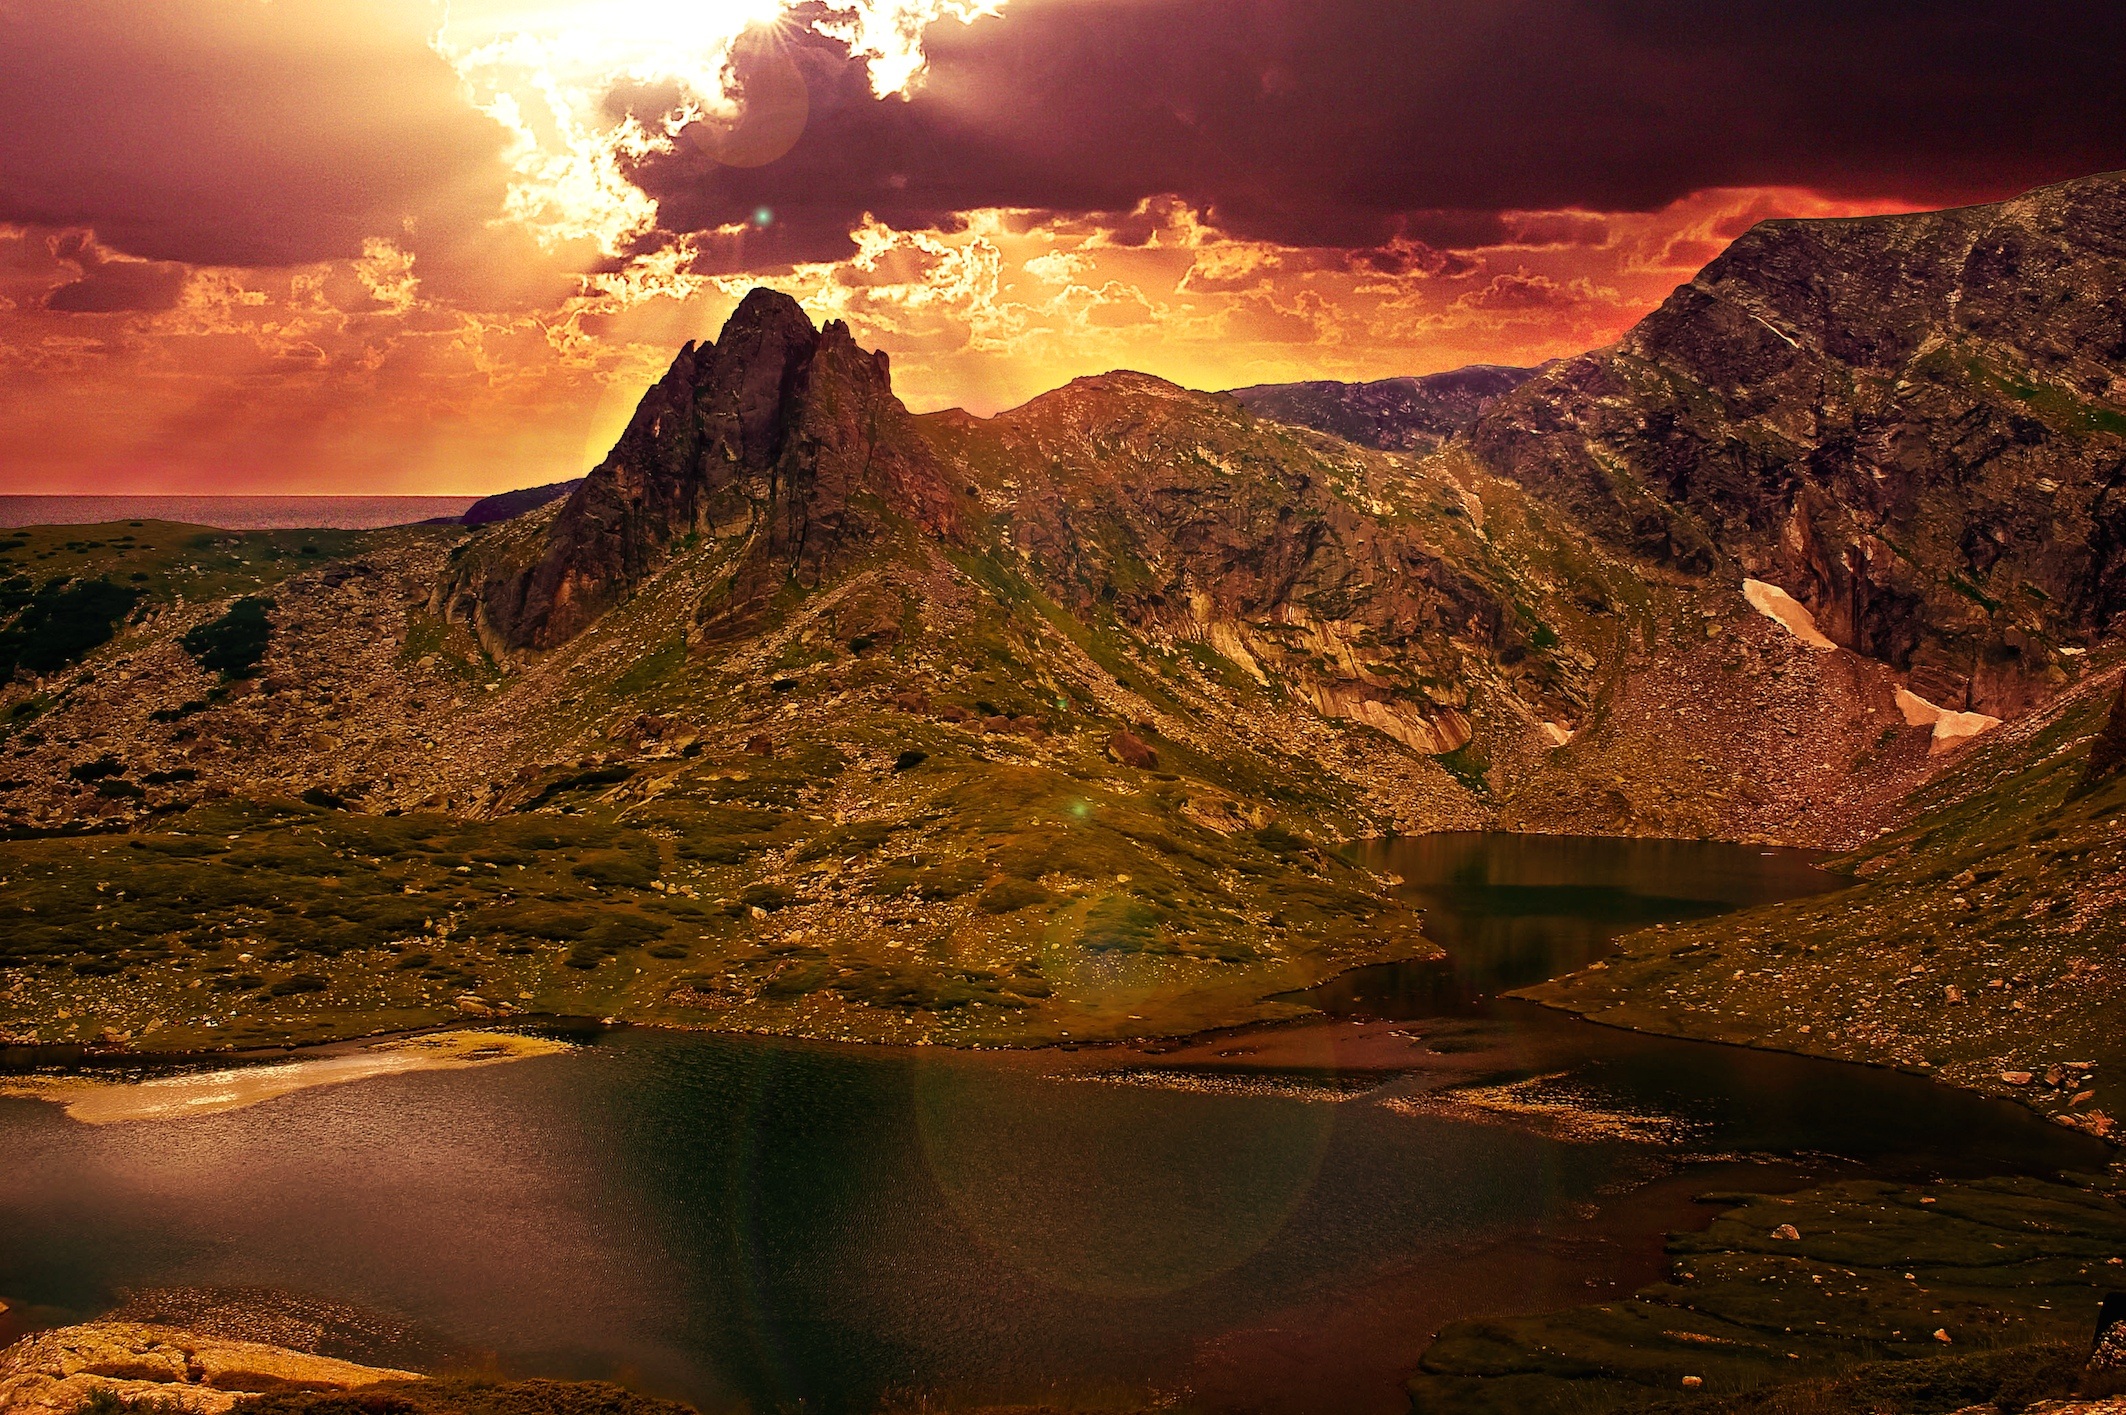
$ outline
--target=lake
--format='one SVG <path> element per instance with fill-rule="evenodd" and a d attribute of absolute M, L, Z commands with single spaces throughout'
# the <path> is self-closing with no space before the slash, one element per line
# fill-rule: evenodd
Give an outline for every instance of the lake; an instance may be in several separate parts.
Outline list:
<path fill-rule="evenodd" d="M 1379 845 L 1453 959 L 1359 974 L 1315 991 L 1324 1021 L 1141 1049 L 990 1053 L 838 1047 L 739 1037 L 610 1031 L 561 1056 L 334 1086 L 200 1119 L 85 1127 L 42 1101 L 0 1099 L 0 1296 L 51 1322 L 100 1312 L 130 1292 L 149 1309 L 241 1298 L 313 1320 L 331 1354 L 622 1380 L 711 1410 L 859 1411 L 931 1397 L 1114 1408 L 1184 1391 L 1208 1409 L 1404 1410 L 1399 1382 L 1444 1320 L 1582 1302 L 1656 1277 L 1662 1231 L 1709 1221 L 1700 1190 L 1794 1186 L 1827 1174 L 1917 1177 L 2098 1167 L 2101 1146 L 2012 1107 L 1891 1071 L 1627 1034 L 1496 997 L 1500 990 L 1587 962 L 1620 928 L 1838 885 L 1801 852 L 1650 842 L 1450 835 Z"/>

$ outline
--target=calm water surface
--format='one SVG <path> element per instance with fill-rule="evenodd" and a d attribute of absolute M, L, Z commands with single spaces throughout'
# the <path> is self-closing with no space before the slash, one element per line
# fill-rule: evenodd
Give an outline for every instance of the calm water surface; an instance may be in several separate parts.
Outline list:
<path fill-rule="evenodd" d="M 711 1410 L 871 1410 L 888 1394 L 1079 1401 L 1186 1389 L 1215 1409 L 1404 1409 L 1396 1384 L 1440 1320 L 1565 1304 L 1652 1276 L 1662 1229 L 1693 1221 L 1692 1191 L 1800 1181 L 1813 1173 L 1930 1174 L 2043 1170 L 2093 1162 L 2081 1138 L 2014 1109 L 1891 1072 L 1637 1036 L 1490 999 L 1497 989 L 1577 965 L 1620 927 L 1832 885 L 1793 853 L 1627 842 L 1455 837 L 1383 845 L 1458 961 L 1451 970 L 1376 972 L 1320 995 L 1330 1012 L 1399 1017 L 1460 1083 L 1556 1074 L 1600 1105 L 1671 1118 L 1679 1143 L 1583 1142 L 1401 1103 L 1445 1084 L 1427 1070 L 1337 1076 L 1331 1060 L 1191 1089 L 1096 1080 L 1097 1054 L 964 1055 L 621 1032 L 565 1056 L 321 1089 L 219 1117 L 86 1128 L 41 1102 L 0 1100 L 0 1297 L 59 1318 L 101 1311 L 129 1289 L 175 1285 L 275 1288 L 396 1314 L 510 1372 L 615 1376 Z M 1321 1037 L 1367 1032 L 1338 1021 Z"/>

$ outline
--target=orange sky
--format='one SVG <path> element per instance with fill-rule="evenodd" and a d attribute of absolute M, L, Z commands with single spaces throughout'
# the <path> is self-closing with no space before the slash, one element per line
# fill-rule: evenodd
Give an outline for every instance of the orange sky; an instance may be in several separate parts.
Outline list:
<path fill-rule="evenodd" d="M 1672 124 L 1607 165 L 1598 145 L 1483 117 L 1461 148 L 1415 159 L 1409 135 L 1437 129 L 1421 107 L 1483 78 L 1445 69 L 1405 99 L 1343 102 L 1337 66 L 1374 63 L 1385 39 L 1338 48 L 1258 21 L 1198 74 L 1125 12 L 1191 0 L 838 0 L 801 29 L 779 0 L 461 0 L 446 14 L 430 0 L 172 0 L 147 23 L 119 0 L 0 0 L 0 135 L 0 491 L 480 493 L 579 475 L 605 451 L 644 386 L 685 339 L 711 337 L 746 287 L 772 283 L 892 354 L 897 388 L 913 408 L 1003 409 L 1078 375 L 1129 366 L 1197 387 L 1426 372 L 1472 362 L 1530 363 L 1608 343 L 1756 219 L 1915 209 L 1957 195 L 1997 195 L 2092 160 L 2080 149 L 1902 178 L 1892 153 L 1781 161 L 1774 137 L 1736 136 L 1727 161 L 1672 125 L 1690 104 L 1725 113 L 1719 87 L 1683 80 Z M 1630 36 L 1580 80 L 1598 105 L 1610 70 L 1698 71 Z M 1555 172 L 1498 166 L 1545 141 L 1562 153 Z M 73 95 L 74 115 L 31 106 L 39 93 Z"/>

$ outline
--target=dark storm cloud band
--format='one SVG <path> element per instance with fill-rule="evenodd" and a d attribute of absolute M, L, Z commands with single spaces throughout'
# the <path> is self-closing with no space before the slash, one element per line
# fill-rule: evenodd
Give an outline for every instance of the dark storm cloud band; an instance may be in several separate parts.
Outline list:
<path fill-rule="evenodd" d="M 1231 233 L 1290 245 L 1383 248 L 1397 237 L 1438 248 L 1591 239 L 1586 233 L 1532 229 L 1509 212 L 1647 210 L 1708 186 L 1778 186 L 1933 203 L 1975 200 L 2126 163 L 2126 10 L 2094 4 L 1958 0 L 1941 3 L 1687 3 L 1683 0 L 1484 0 L 1015 0 L 1002 17 L 932 31 L 928 82 L 911 100 L 874 98 L 859 69 L 817 39 L 753 47 L 737 56 L 739 74 L 803 75 L 810 113 L 802 134 L 778 161 L 739 169 L 714 161 L 712 144 L 682 144 L 633 170 L 672 232 L 746 227 L 709 248 L 717 269 L 754 269 L 848 255 L 848 232 L 867 211 L 895 227 L 949 227 L 955 212 L 994 207 L 1125 214 L 1153 194 L 1177 194 Z"/>

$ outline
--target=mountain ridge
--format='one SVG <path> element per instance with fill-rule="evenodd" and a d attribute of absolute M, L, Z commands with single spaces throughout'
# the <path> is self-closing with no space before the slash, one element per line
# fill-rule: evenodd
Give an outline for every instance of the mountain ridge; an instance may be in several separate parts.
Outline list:
<path fill-rule="evenodd" d="M 1427 375 L 1403 376 L 1363 382 L 1314 381 L 1258 385 L 1230 390 L 1228 394 L 1262 417 L 1324 431 L 1378 451 L 1431 452 L 1454 435 L 1467 430 L 1486 409 L 1540 370 L 1503 365 L 1475 364 Z"/>

